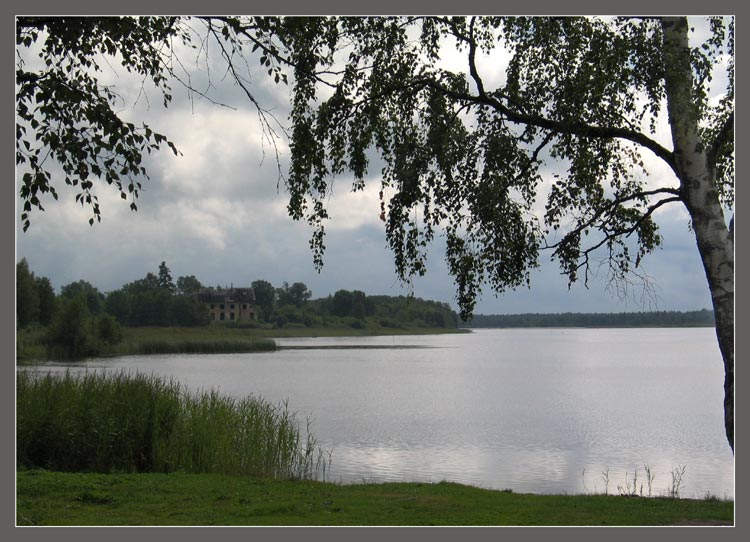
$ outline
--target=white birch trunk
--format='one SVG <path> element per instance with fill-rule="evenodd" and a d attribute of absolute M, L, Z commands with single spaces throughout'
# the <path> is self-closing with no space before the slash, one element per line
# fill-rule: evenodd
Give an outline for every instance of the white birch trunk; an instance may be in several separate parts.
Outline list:
<path fill-rule="evenodd" d="M 669 120 L 672 134 L 677 174 L 680 180 L 683 199 L 691 217 L 692 225 L 710 289 L 716 321 L 716 332 L 725 368 L 724 397 L 725 430 L 730 446 L 734 451 L 734 250 L 733 227 L 727 227 L 715 182 L 713 165 L 708 163 L 708 156 L 698 132 L 698 114 L 691 96 L 693 82 L 688 43 L 688 26 L 686 18 L 665 18 L 663 22 L 664 38 L 665 78 Z"/>

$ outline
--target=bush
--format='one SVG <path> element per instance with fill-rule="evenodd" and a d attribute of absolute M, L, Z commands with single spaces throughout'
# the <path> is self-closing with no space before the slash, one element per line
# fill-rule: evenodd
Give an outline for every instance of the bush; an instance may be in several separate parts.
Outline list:
<path fill-rule="evenodd" d="M 353 329 L 363 329 L 367 326 L 366 325 L 364 321 L 359 319 L 348 317 L 350 318 L 345 318 L 344 321 L 348 327 L 352 328 Z"/>
<path fill-rule="evenodd" d="M 378 323 L 379 323 L 379 325 L 386 328 L 390 328 L 397 329 L 402 327 L 401 323 L 398 322 L 394 320 L 388 319 L 380 319 Z"/>
<path fill-rule="evenodd" d="M 277 315 L 274 322 L 276 328 L 281 328 L 285 327 L 288 322 L 288 320 L 286 316 L 282 315 Z"/>
<path fill-rule="evenodd" d="M 305 327 L 319 327 L 323 326 L 323 319 L 319 316 L 309 312 L 305 312 L 303 316 L 303 323 Z"/>

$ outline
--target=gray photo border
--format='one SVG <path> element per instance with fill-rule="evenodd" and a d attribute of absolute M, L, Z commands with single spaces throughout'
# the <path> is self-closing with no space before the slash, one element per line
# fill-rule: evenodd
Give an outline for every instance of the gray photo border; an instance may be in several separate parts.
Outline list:
<path fill-rule="evenodd" d="M 209 528 L 183 528 L 159 527 L 131 528 L 123 527 L 15 528 L 15 363 L 10 363 L 15 357 L 15 244 L 17 235 L 22 235 L 15 206 L 16 192 L 10 193 L 10 182 L 6 182 L 7 196 L 2 198 L 4 227 L 1 236 L 5 257 L 1 266 L 4 306 L 0 312 L 2 320 L 2 346 L 6 361 L 2 380 L 2 427 L 4 436 L 2 448 L 2 527 L 4 540 L 32 540 L 48 538 L 56 540 L 129 540 L 134 537 L 152 539 L 203 540 L 207 537 L 226 539 L 281 540 L 311 537 L 316 540 L 377 540 L 389 538 L 447 540 L 466 537 L 479 540 L 509 536 L 522 539 L 535 539 L 540 536 L 577 540 L 651 538 L 689 540 L 736 538 L 745 530 L 747 521 L 742 513 L 745 467 L 735 468 L 735 528 L 663 528 L 608 528 L 604 533 L 598 528 L 567 527 L 555 528 L 333 528 Z M 143 1 L 132 0 L 126 4 L 104 4 L 90 0 L 60 3 L 53 0 L 25 1 L 11 0 L 3 4 L 3 37 L 14 42 L 14 16 L 22 14 L 125 14 L 204 13 L 208 10 L 219 13 L 296 14 L 304 15 L 331 14 L 365 15 L 434 13 L 459 14 L 666 14 L 733 14 L 737 16 L 737 88 L 745 87 L 744 7 L 730 0 L 715 0 L 709 3 L 692 0 L 660 2 L 633 0 L 620 6 L 588 0 L 575 0 L 563 3 L 554 0 L 518 1 L 465 0 L 459 3 L 445 0 L 422 0 L 409 2 L 386 0 L 375 4 L 328 0 L 309 3 L 302 0 L 283 0 L 271 3 L 257 4 L 233 0 L 220 0 L 209 3 L 192 0 Z M 3 113 L 3 148 L 7 170 L 14 169 L 13 134 L 13 116 L 9 107 Z M 10 104 L 15 44 L 7 43 L 3 56 L 3 67 L 7 78 L 2 88 L 2 103 Z M 747 266 L 742 240 L 748 229 L 740 216 L 736 223 L 738 277 Z M 747 320 L 746 289 L 740 280 L 736 313 L 740 327 Z M 745 109 L 739 106 L 736 139 L 742 146 L 747 130 Z M 741 457 L 746 449 L 747 436 L 741 429 L 737 433 L 736 449 Z M 739 182 L 736 207 L 742 208 L 746 198 L 744 186 Z M 738 352 L 746 351 L 747 336 L 739 332 L 736 343 Z M 737 372 L 738 389 L 742 390 L 745 372 L 741 360 Z M 747 402 L 741 390 L 737 395 L 737 410 L 743 411 Z M 742 160 L 737 159 L 737 172 L 740 179 L 744 170 Z"/>

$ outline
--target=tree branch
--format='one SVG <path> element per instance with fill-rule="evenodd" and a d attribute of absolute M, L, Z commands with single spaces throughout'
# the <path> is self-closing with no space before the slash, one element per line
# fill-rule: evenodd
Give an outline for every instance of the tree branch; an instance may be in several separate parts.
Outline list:
<path fill-rule="evenodd" d="M 469 61 L 470 73 L 475 82 L 479 96 L 486 96 L 483 83 L 477 69 L 475 60 L 476 52 L 476 42 L 474 39 L 474 31 L 475 17 L 472 17 L 470 23 L 469 34 Z"/>
<path fill-rule="evenodd" d="M 620 205 L 629 201 L 659 194 L 670 194 L 674 197 L 666 198 L 649 207 L 639 220 L 635 223 L 634 227 L 616 232 L 608 233 L 605 241 L 612 237 L 623 235 L 628 236 L 634 232 L 640 224 L 656 210 L 664 204 L 683 200 L 678 190 L 669 188 L 660 188 L 649 191 L 638 192 L 626 197 L 615 198 L 609 201 L 609 205 L 601 208 L 590 218 L 577 226 L 565 235 L 563 239 L 552 245 L 545 245 L 542 249 L 558 249 L 563 245 L 568 243 L 571 235 L 577 235 L 589 228 L 593 227 L 596 222 L 606 214 L 612 212 Z M 593 248 L 599 248 L 603 242 Z M 557 254 L 558 250 L 555 250 L 552 255 Z"/>
<path fill-rule="evenodd" d="M 541 151 L 550 143 L 555 135 L 556 133 L 549 131 L 541 143 L 536 147 L 531 156 L 528 163 L 514 178 L 514 182 L 519 181 L 529 170 L 534 163 L 538 161 L 538 156 Z"/>
<path fill-rule="evenodd" d="M 590 263 L 590 255 L 605 244 L 610 243 L 618 237 L 628 237 L 638 229 L 657 209 L 666 204 L 683 200 L 678 196 L 663 199 L 648 208 L 646 212 L 633 224 L 628 228 L 618 230 L 604 231 L 604 237 L 597 243 L 587 248 L 579 255 L 577 259 L 582 260 L 575 268 L 574 272 L 584 268 L 584 285 L 588 288 L 588 282 Z M 557 247 L 553 253 L 553 257 L 559 255 L 561 249 L 573 239 L 580 236 L 580 233 L 584 230 L 586 226 L 580 225 L 566 235 L 559 243 L 543 248 L 552 248 Z M 609 259 L 611 268 L 613 259 L 611 245 L 610 246 L 610 254 Z M 636 266 L 637 268 L 640 256 L 636 260 Z"/>
<path fill-rule="evenodd" d="M 205 20 L 209 25 L 212 20 L 218 20 L 229 26 L 235 34 L 244 36 L 258 48 L 281 63 L 298 70 L 304 73 L 319 83 L 335 89 L 336 85 L 320 77 L 319 73 L 307 70 L 290 59 L 271 49 L 249 31 L 253 29 L 253 25 L 241 25 L 238 21 L 228 17 L 215 17 L 195 17 L 198 19 Z"/>
<path fill-rule="evenodd" d="M 226 48 L 209 21 L 209 32 L 213 34 L 219 45 L 223 56 L 227 64 L 227 68 L 232 77 L 237 84 L 243 91 L 250 102 L 254 105 L 259 116 L 263 131 L 267 138 L 273 146 L 274 150 L 277 167 L 279 174 L 279 179 L 283 179 L 283 172 L 281 168 L 281 159 L 276 140 L 278 136 L 272 126 L 268 118 L 269 116 L 286 135 L 286 129 L 271 112 L 263 108 L 247 87 L 245 80 L 236 70 L 233 60 L 232 55 Z"/>
<path fill-rule="evenodd" d="M 412 85 L 432 88 L 456 100 L 465 101 L 479 105 L 489 107 L 502 114 L 508 120 L 514 123 L 532 126 L 564 134 L 601 139 L 621 139 L 633 142 L 650 150 L 669 165 L 671 169 L 677 173 L 674 154 L 643 133 L 623 128 L 594 126 L 583 123 L 571 123 L 549 119 L 539 115 L 518 112 L 509 108 L 493 97 L 488 95 L 475 95 L 451 90 L 446 88 L 433 79 L 423 78 L 415 81 Z"/>
<path fill-rule="evenodd" d="M 647 209 L 647 212 L 642 215 L 641 218 L 628 229 L 621 232 L 617 235 L 623 235 L 626 237 L 628 237 L 638 229 L 642 223 L 650 217 L 656 210 L 664 205 L 675 202 L 683 201 L 681 196 L 674 196 L 676 197 L 666 198 L 659 201 Z"/>

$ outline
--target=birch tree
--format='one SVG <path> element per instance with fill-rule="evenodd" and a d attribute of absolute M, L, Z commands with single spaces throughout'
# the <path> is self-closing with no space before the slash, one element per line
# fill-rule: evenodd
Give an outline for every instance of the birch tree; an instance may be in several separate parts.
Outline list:
<path fill-rule="evenodd" d="M 687 18 L 412 17 L 291 20 L 276 31 L 293 68 L 291 166 L 288 180 L 290 214 L 313 225 L 312 245 L 318 265 L 322 260 L 326 206 L 333 176 L 351 171 L 356 191 L 369 182 L 367 149 L 375 149 L 385 163 L 379 176 L 382 218 L 400 278 L 424 274 L 426 248 L 437 233 L 447 236 L 446 259 L 457 286 L 457 297 L 464 319 L 471 314 L 480 288 L 487 283 L 496 293 L 527 284 L 543 252 L 557 260 L 570 283 L 589 280 L 596 255 L 602 253 L 612 281 L 625 281 L 640 269 L 642 259 L 662 243 L 654 214 L 668 205 L 682 205 L 687 210 L 710 290 L 725 373 L 725 430 L 730 447 L 734 446 L 734 257 L 733 220 L 724 216 L 733 206 L 734 156 L 734 19 L 709 18 L 710 38 L 692 45 Z M 671 183 L 654 183 L 646 159 L 662 161 L 672 173 Z M 463 54 L 463 65 L 452 70 L 440 66 L 446 44 Z M 726 77 L 726 86 L 710 101 L 710 83 L 717 73 Z M 660 141 L 656 134 L 665 110 L 672 141 Z M 554 164 L 560 172 L 551 177 L 541 174 L 543 164 Z M 543 213 L 534 212 L 543 193 L 547 193 Z M 480 64 L 477 57 L 495 54 L 493 63 Z"/>

